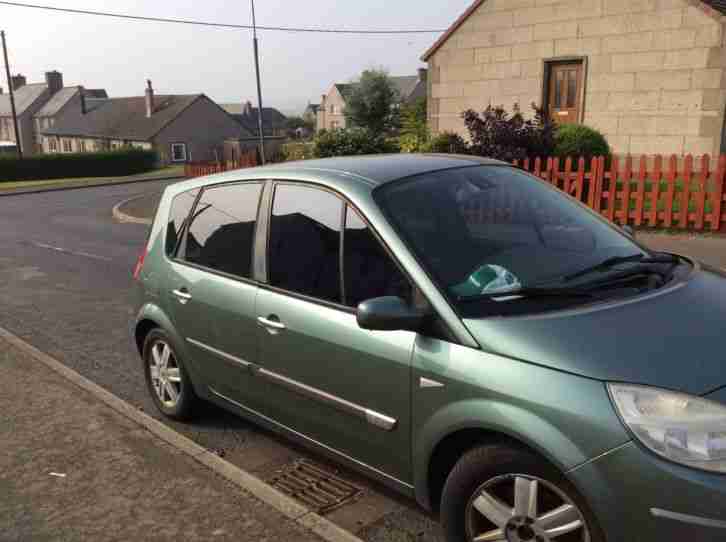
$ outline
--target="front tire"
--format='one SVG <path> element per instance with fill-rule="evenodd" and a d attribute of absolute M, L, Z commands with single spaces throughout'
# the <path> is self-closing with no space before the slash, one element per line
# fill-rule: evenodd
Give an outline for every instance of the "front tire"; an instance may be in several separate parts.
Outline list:
<path fill-rule="evenodd" d="M 183 363 L 173 348 L 172 343 L 166 332 L 158 328 L 150 331 L 144 342 L 143 355 L 146 384 L 157 408 L 166 417 L 176 420 L 187 420 L 192 417 L 199 401 L 193 389 L 189 376 Z"/>
<path fill-rule="evenodd" d="M 441 520 L 448 542 L 605 542 L 594 517 L 573 485 L 556 469 L 531 452 L 516 447 L 497 444 L 475 448 L 464 454 L 450 472 L 443 489 L 441 503 Z"/>

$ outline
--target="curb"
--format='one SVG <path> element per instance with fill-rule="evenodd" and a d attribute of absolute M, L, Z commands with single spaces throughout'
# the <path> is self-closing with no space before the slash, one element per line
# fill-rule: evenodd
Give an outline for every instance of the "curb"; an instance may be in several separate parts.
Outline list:
<path fill-rule="evenodd" d="M 141 195 L 125 199 L 114 206 L 112 210 L 112 215 L 115 220 L 122 223 L 130 223 L 141 224 L 149 226 L 153 223 L 151 219 L 145 219 L 133 216 L 125 213 L 120 210 L 122 206 L 132 201 L 146 197 L 148 195 L 143 194 Z"/>
<path fill-rule="evenodd" d="M 314 512 L 256 477 L 227 461 L 148 415 L 54 359 L 0 326 L 0 337 L 101 401 L 128 419 L 136 423 L 181 452 L 189 456 L 284 515 L 328 542 L 363 542 L 361 539 Z"/>
<path fill-rule="evenodd" d="M 52 192 L 109 186 L 114 186 L 137 183 L 179 179 L 186 179 L 185 176 L 174 175 L 176 176 L 154 177 L 148 178 L 123 180 L 108 182 L 100 182 L 91 184 L 87 184 L 79 186 L 66 186 L 42 188 L 12 189 L 4 191 L 0 188 L 0 197 L 4 197 L 18 195 Z"/>

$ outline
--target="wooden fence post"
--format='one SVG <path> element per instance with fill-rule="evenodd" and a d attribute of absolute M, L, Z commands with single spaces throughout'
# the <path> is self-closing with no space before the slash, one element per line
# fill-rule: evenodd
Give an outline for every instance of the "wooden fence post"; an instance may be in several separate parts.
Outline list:
<path fill-rule="evenodd" d="M 660 196 L 660 185 L 662 177 L 662 155 L 656 155 L 654 163 L 654 167 L 651 173 L 651 191 L 650 198 L 651 204 L 649 226 L 652 227 L 656 227 L 658 222 L 658 208 Z"/>
<path fill-rule="evenodd" d="M 629 220 L 631 197 L 632 164 L 632 155 L 627 155 L 625 163 L 625 169 L 622 180 L 623 186 L 621 208 L 622 206 L 621 216 L 622 220 L 620 225 L 628 225 Z"/>
<path fill-rule="evenodd" d="M 637 179 L 636 202 L 634 225 L 637 226 L 641 226 L 643 221 L 644 206 L 646 182 L 647 178 L 647 158 L 645 155 L 641 155 L 640 159 L 639 168 Z"/>
<path fill-rule="evenodd" d="M 710 173 L 710 156 L 706 154 L 701 157 L 701 170 L 698 179 L 699 189 L 696 195 L 696 214 L 694 224 L 694 229 L 699 230 L 703 230 L 706 202 L 706 198 L 708 187 L 708 181 Z"/>
<path fill-rule="evenodd" d="M 711 225 L 712 231 L 720 231 L 722 220 L 722 207 L 724 191 L 724 182 L 726 182 L 726 155 L 722 155 L 719 157 L 717 169 L 713 179 L 714 189 L 712 193 L 712 202 Z"/>
<path fill-rule="evenodd" d="M 608 186 L 608 204 L 607 217 L 613 223 L 615 219 L 615 209 L 617 198 L 616 199 L 617 189 L 617 183 L 619 172 L 619 160 L 617 156 L 613 156 L 611 160 L 611 168 Z"/>
<path fill-rule="evenodd" d="M 664 215 L 664 226 L 668 228 L 672 226 L 673 220 L 673 207 L 675 192 L 675 184 L 677 176 L 677 159 L 675 155 L 670 155 L 667 174 L 667 188 Z"/>
<path fill-rule="evenodd" d="M 693 165 L 693 156 L 689 154 L 686 155 L 684 164 L 683 181 L 680 202 L 679 224 L 682 229 L 686 229 L 688 225 L 689 220 L 690 191 L 692 179 Z"/>

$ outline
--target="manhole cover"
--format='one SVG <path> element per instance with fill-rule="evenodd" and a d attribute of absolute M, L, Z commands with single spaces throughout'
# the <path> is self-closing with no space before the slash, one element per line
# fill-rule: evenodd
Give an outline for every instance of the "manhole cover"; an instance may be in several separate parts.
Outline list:
<path fill-rule="evenodd" d="M 303 459 L 295 461 L 270 479 L 269 483 L 281 491 L 301 501 L 320 514 L 327 513 L 347 503 L 362 494 L 362 490 L 343 479 L 319 466 Z"/>

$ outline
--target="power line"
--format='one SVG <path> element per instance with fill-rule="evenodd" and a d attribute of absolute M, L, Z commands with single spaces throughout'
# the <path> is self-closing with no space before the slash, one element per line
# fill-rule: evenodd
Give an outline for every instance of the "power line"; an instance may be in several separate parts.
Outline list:
<path fill-rule="evenodd" d="M 182 24 L 233 29 L 241 29 L 248 30 L 253 29 L 252 25 L 246 25 L 193 20 L 132 15 L 99 11 L 85 10 L 16 2 L 0 1 L 0 5 L 27 8 L 75 14 L 99 16 L 130 20 L 156 22 Z M 275 31 L 297 33 L 318 33 L 364 35 L 386 35 L 424 34 L 443 33 L 445 29 L 388 30 L 378 29 L 366 29 L 362 30 L 294 27 L 262 26 L 257 26 L 257 30 Z"/>

